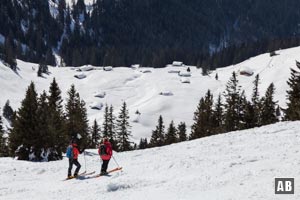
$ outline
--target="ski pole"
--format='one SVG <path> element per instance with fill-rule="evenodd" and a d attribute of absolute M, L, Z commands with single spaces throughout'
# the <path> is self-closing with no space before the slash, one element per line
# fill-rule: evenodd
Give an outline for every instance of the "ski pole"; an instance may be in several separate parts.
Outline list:
<path fill-rule="evenodd" d="M 114 157 L 113 155 L 112 157 L 117 165 L 119 167 L 120 167 L 115 158 Z"/>

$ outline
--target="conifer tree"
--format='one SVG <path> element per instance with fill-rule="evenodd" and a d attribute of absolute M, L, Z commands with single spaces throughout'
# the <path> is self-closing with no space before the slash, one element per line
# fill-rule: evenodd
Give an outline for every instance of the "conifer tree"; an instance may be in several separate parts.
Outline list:
<path fill-rule="evenodd" d="M 16 72 L 17 68 L 16 56 L 15 54 L 13 38 L 12 33 L 11 31 L 8 36 L 5 38 L 4 47 L 5 53 L 4 60 L 14 72 L 15 70 Z"/>
<path fill-rule="evenodd" d="M 82 147 L 86 147 L 88 144 L 89 139 L 88 134 L 89 130 L 88 129 L 88 123 L 86 111 L 85 102 L 84 101 L 80 99 L 80 95 L 79 94 L 76 90 L 74 85 L 73 84 L 68 92 L 68 97 L 66 107 L 66 130 L 69 137 L 70 138 L 76 138 L 78 133 L 79 134 L 83 137 L 82 138 L 79 142 Z"/>
<path fill-rule="evenodd" d="M 216 73 L 215 78 L 217 81 L 218 79 L 218 73 Z"/>
<path fill-rule="evenodd" d="M 256 112 L 252 103 L 246 100 L 244 102 L 245 108 L 244 123 L 245 123 L 243 128 L 247 129 L 252 128 L 256 126 L 257 126 L 257 116 L 259 116 L 259 112 L 258 114 L 255 113 L 259 111 L 258 109 Z"/>
<path fill-rule="evenodd" d="M 24 100 L 22 100 L 21 105 L 17 113 L 16 118 L 13 122 L 13 126 L 10 135 L 10 148 L 14 156 L 15 152 L 20 160 L 29 160 L 29 153 L 30 149 L 35 147 L 37 141 L 36 140 L 39 135 L 38 123 L 37 112 L 38 109 L 37 94 L 35 90 L 35 86 L 32 81 L 26 92 Z M 33 153 L 38 153 L 37 151 Z M 19 150 L 16 152 L 14 151 Z"/>
<path fill-rule="evenodd" d="M 273 83 L 271 83 L 267 90 L 262 102 L 262 109 L 261 113 L 262 121 L 262 125 L 265 125 L 274 123 L 278 121 L 277 117 L 276 116 L 276 102 L 272 99 L 274 99 L 274 96 L 275 88 Z"/>
<path fill-rule="evenodd" d="M 3 132 L 4 134 L 3 128 L 3 124 L 1 114 L 0 116 L 0 157 L 3 157 L 3 155 L 2 148 L 3 150 L 5 143 L 4 145 L 3 138 Z"/>
<path fill-rule="evenodd" d="M 4 133 L 3 126 L 2 118 L 0 115 L 0 157 L 4 157 L 9 156 L 9 151 L 7 143 L 7 138 L 6 138 Z"/>
<path fill-rule="evenodd" d="M 240 88 L 235 72 L 233 72 L 232 76 L 228 82 L 226 86 L 226 90 L 224 95 L 226 103 L 225 104 L 225 122 L 224 120 L 225 126 L 225 130 L 227 131 L 231 131 L 238 130 L 240 125 L 239 122 L 240 122 L 239 113 Z"/>
<path fill-rule="evenodd" d="M 129 123 L 129 115 L 127 107 L 126 102 L 123 102 L 117 121 L 117 138 L 118 150 L 121 151 L 128 151 L 132 149 L 129 138 L 131 135 L 130 127 L 131 129 L 131 127 Z"/>
<path fill-rule="evenodd" d="M 260 82 L 259 74 L 257 74 L 253 83 L 254 84 L 252 96 L 252 106 L 253 108 L 250 108 L 250 105 L 247 106 L 248 111 L 248 115 L 250 115 L 251 112 L 253 112 L 253 127 L 260 126 L 261 124 L 260 109 L 261 111 L 261 103 L 259 93 L 258 87 Z M 253 111 L 251 110 L 253 109 Z"/>
<path fill-rule="evenodd" d="M 150 140 L 150 144 L 148 144 L 152 147 L 156 147 L 163 146 L 165 142 L 165 135 L 164 130 L 165 126 L 164 125 L 162 116 L 160 114 L 158 121 L 158 125 L 157 125 L 155 130 L 152 131 L 151 139 Z"/>
<path fill-rule="evenodd" d="M 62 27 L 64 27 L 65 21 L 65 14 L 66 4 L 65 0 L 60 0 L 58 4 L 58 18 L 60 23 Z"/>
<path fill-rule="evenodd" d="M 291 69 L 291 76 L 287 82 L 290 88 L 287 92 L 287 100 L 288 100 L 287 104 L 287 108 L 285 111 L 285 120 L 292 120 L 290 121 L 300 120 L 300 63 L 296 61 L 296 63 L 297 69 Z"/>
<path fill-rule="evenodd" d="M 219 93 L 217 101 L 214 107 L 213 112 L 212 120 L 213 124 L 213 129 L 214 134 L 222 133 L 224 130 L 224 112 L 223 108 L 222 99 L 221 95 Z"/>
<path fill-rule="evenodd" d="M 114 114 L 114 109 L 112 105 L 111 105 L 109 109 L 108 118 L 108 137 L 110 138 L 110 142 L 111 142 L 113 146 L 116 146 L 116 123 L 115 125 L 116 118 Z"/>
<path fill-rule="evenodd" d="M 172 120 L 168 128 L 165 138 L 165 144 L 167 145 L 172 144 L 177 142 L 177 131 L 173 121 Z"/>
<path fill-rule="evenodd" d="M 95 118 L 94 123 L 92 127 L 91 146 L 93 148 L 97 147 L 97 143 L 98 144 L 101 137 L 100 132 L 101 132 L 100 127 L 99 127 L 97 122 Z"/>
<path fill-rule="evenodd" d="M 10 107 L 10 102 L 11 101 L 7 100 L 3 108 L 3 117 L 5 117 L 10 123 L 12 120 L 14 111 L 13 110 L 11 106 Z"/>
<path fill-rule="evenodd" d="M 141 138 L 140 141 L 139 146 L 138 144 L 138 149 L 144 149 L 148 148 L 148 143 L 147 138 L 143 138 L 145 139 Z"/>
<path fill-rule="evenodd" d="M 65 148 L 69 141 L 68 140 L 68 135 L 65 128 L 66 128 L 66 123 L 63 111 L 62 101 L 63 102 L 61 95 L 61 91 L 55 79 L 56 78 L 54 78 L 49 88 L 49 96 L 47 97 L 49 106 L 48 120 L 49 128 L 49 133 L 53 138 L 52 143 L 49 145 L 53 147 L 55 146 L 55 151 L 56 149 L 59 158 L 61 159 L 62 157 L 62 153 L 65 149 Z"/>
<path fill-rule="evenodd" d="M 103 137 L 108 137 L 109 135 L 109 108 L 107 104 L 105 105 L 104 114 L 103 129 Z"/>
<path fill-rule="evenodd" d="M 186 124 L 183 122 L 179 123 L 179 124 L 177 128 L 178 132 L 178 140 L 179 142 L 186 141 L 187 139 L 186 128 Z"/>
<path fill-rule="evenodd" d="M 54 147 L 54 145 L 55 135 L 51 135 L 50 130 L 51 126 L 50 128 L 49 119 L 49 106 L 47 100 L 47 95 L 45 91 L 43 91 L 43 92 L 38 99 L 37 119 L 37 122 L 38 134 L 36 138 L 35 145 L 35 149 L 40 152 L 39 153 L 36 157 L 37 160 L 42 160 L 41 154 L 42 152 Z M 52 160 L 52 159 L 53 158 L 49 159 Z M 53 159 L 56 160 L 58 159 Z"/>
<path fill-rule="evenodd" d="M 213 101 L 213 97 L 209 89 L 206 94 L 205 98 L 201 98 L 196 111 L 194 114 L 194 123 L 192 126 L 192 131 L 190 137 L 190 139 L 194 139 L 209 136 L 213 133 L 213 128 L 212 123 L 213 117 L 212 119 L 213 113 L 212 109 Z"/>

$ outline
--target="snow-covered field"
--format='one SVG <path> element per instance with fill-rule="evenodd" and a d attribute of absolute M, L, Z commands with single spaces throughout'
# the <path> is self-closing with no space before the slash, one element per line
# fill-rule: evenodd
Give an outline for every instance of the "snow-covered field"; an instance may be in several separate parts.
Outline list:
<path fill-rule="evenodd" d="M 166 199 L 203 200 L 273 200 L 300 199 L 300 193 L 299 181 L 300 177 L 300 134 L 299 130 L 300 122 L 284 122 L 264 127 L 218 135 L 158 148 L 113 154 L 115 158 L 122 167 L 124 171 L 112 173 L 110 177 L 72 179 L 68 181 L 62 181 L 67 175 L 68 160 L 45 163 L 38 163 L 12 160 L 12 158 L 0 158 L 0 199 L 11 200 L 19 199 L 34 200 L 51 200 L 55 199 L 64 200 L 70 199 L 85 200 L 107 199 L 114 200 L 162 200 Z M 294 177 L 296 186 L 294 195 L 274 195 L 274 177 Z M 100 160 L 95 150 L 87 150 L 86 161 L 87 171 L 100 170 Z M 82 154 L 79 159 L 82 165 L 82 170 L 85 169 L 84 158 Z M 116 163 L 112 159 L 108 168 L 116 168 Z"/>
<path fill-rule="evenodd" d="M 276 91 L 275 98 L 281 106 L 285 106 L 286 98 L 287 81 L 290 76 L 290 67 L 295 67 L 295 60 L 300 60 L 300 47 L 277 51 L 280 55 L 272 57 L 267 53 L 247 60 L 239 64 L 214 71 L 208 76 L 201 76 L 201 70 L 191 66 L 191 77 L 184 77 L 191 83 L 182 83 L 183 78 L 174 73 L 169 72 L 179 71 L 186 72 L 187 67 L 168 67 L 160 69 L 147 68 L 133 69 L 123 67 L 115 68 L 111 71 L 104 71 L 101 67 L 97 67 L 97 70 L 90 71 L 78 72 L 72 67 L 61 68 L 57 67 L 49 67 L 51 74 L 47 75 L 43 78 L 37 77 L 37 65 L 18 60 L 19 71 L 17 75 L 0 62 L 0 88 L 1 92 L 0 103 L 0 107 L 4 106 L 5 102 L 9 99 L 13 108 L 16 109 L 20 107 L 20 102 L 24 98 L 26 89 L 32 80 L 36 83 L 37 91 L 40 93 L 44 90 L 48 91 L 50 83 L 55 77 L 62 91 L 63 98 L 66 99 L 68 90 L 71 84 L 75 84 L 76 89 L 78 90 L 82 98 L 86 101 L 88 110 L 88 116 L 91 123 L 95 118 L 102 125 L 103 114 L 103 110 L 94 110 L 90 108 L 91 105 L 112 104 L 115 109 L 116 116 L 123 101 L 126 101 L 130 113 L 131 121 L 138 119 L 138 123 L 131 123 L 132 129 L 133 141 L 138 142 L 141 137 L 150 137 L 151 131 L 155 128 L 159 115 L 162 115 L 166 126 L 173 120 L 177 124 L 182 121 L 186 122 L 188 127 L 193 123 L 193 114 L 198 104 L 200 98 L 204 96 L 208 89 L 212 91 L 215 97 L 224 91 L 227 82 L 231 76 L 233 71 L 238 72 L 245 68 L 252 70 L 255 73 L 250 77 L 241 75 L 237 76 L 248 97 L 252 94 L 253 83 L 255 75 L 259 74 L 261 78 L 260 93 L 262 96 L 271 82 L 275 83 Z M 73 76 L 83 74 L 87 77 L 83 79 L 78 79 Z M 103 93 L 105 92 L 104 98 L 95 97 L 94 95 Z M 219 80 L 215 80 L 215 73 L 218 73 Z M 134 113 L 138 110 L 141 114 L 139 117 Z M 160 93 L 164 93 L 169 95 L 160 95 Z"/>

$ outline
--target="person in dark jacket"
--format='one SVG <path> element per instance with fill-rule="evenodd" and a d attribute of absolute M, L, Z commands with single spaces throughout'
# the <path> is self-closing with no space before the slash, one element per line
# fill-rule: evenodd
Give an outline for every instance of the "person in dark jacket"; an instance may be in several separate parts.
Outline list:
<path fill-rule="evenodd" d="M 102 161 L 101 173 L 99 174 L 103 175 L 107 174 L 107 172 L 108 164 L 112 156 L 112 146 L 108 139 L 104 137 L 103 142 L 100 146 L 98 150 L 98 154 L 99 154 L 103 162 Z"/>
<path fill-rule="evenodd" d="M 72 175 L 72 171 L 73 163 L 76 167 L 74 174 L 74 177 L 77 177 L 78 175 L 78 173 L 81 167 L 80 163 L 78 161 L 78 156 L 81 152 L 80 150 L 79 152 L 78 145 L 76 143 L 72 143 L 71 147 L 72 149 L 72 153 L 70 157 L 69 158 L 69 164 L 68 173 L 68 177 L 71 177 Z M 70 147 L 71 146 L 67 147 L 70 148 Z"/>

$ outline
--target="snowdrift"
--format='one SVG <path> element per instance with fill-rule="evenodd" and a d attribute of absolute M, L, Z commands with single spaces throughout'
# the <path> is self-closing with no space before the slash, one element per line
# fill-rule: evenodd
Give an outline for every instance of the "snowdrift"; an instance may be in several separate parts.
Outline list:
<path fill-rule="evenodd" d="M 210 200 L 227 200 L 231 199 L 238 200 L 258 199 L 271 200 L 277 199 L 274 193 L 274 177 L 294 177 L 296 182 L 295 196 L 278 196 L 278 199 L 287 199 L 283 197 L 292 197 L 289 199 L 300 199 L 300 188 L 296 186 L 300 178 L 300 153 L 299 149 L 300 143 L 300 122 L 285 122 L 258 128 L 228 133 L 158 148 L 119 153 L 114 152 L 114 156 L 118 163 L 123 167 L 123 171 L 112 173 L 110 177 L 92 178 L 84 177 L 67 181 L 62 181 L 67 175 L 68 160 L 64 159 L 60 161 L 40 163 L 17 161 L 10 158 L 0 158 L 0 199 L 10 200 L 17 199 L 45 200 L 60 199 L 64 200 L 71 199 L 96 200 L 100 199 L 113 200 L 117 199 L 128 200 L 140 200 L 146 197 L 150 200 L 167 199 Z M 86 156 L 86 163 L 87 171 L 100 171 L 100 160 L 96 150 L 87 150 Z M 82 165 L 81 171 L 85 170 L 84 156 L 80 154 L 79 161 Z M 109 170 L 118 166 L 112 159 L 109 164 Z"/>

